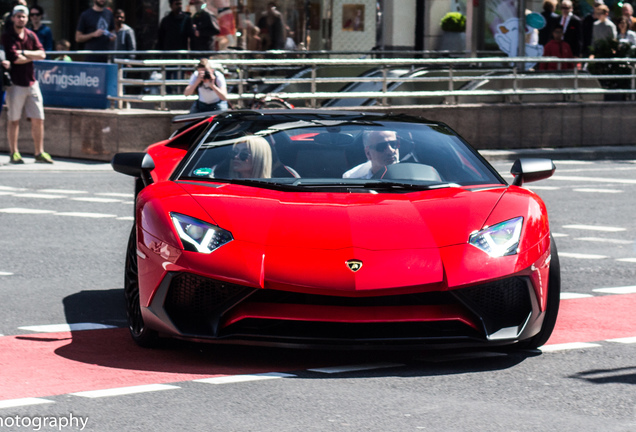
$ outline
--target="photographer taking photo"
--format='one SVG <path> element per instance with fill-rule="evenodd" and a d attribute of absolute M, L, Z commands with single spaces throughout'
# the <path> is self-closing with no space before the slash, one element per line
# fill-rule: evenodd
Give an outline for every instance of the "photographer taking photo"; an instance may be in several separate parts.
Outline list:
<path fill-rule="evenodd" d="M 198 93 L 199 99 L 191 106 L 190 113 L 195 113 L 211 111 L 228 109 L 227 96 L 227 87 L 225 77 L 207 58 L 203 58 L 197 66 L 195 71 L 191 76 L 189 84 L 186 88 L 184 94 L 187 96 Z"/>

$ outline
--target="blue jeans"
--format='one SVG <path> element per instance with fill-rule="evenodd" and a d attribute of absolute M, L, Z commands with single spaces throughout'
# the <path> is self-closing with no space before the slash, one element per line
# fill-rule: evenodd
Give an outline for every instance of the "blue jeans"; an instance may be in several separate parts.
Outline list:
<path fill-rule="evenodd" d="M 190 110 L 190 113 L 196 113 L 212 111 L 224 110 L 228 110 L 228 105 L 227 101 L 221 101 L 214 103 L 210 104 L 204 103 L 198 100 L 194 102 Z"/>

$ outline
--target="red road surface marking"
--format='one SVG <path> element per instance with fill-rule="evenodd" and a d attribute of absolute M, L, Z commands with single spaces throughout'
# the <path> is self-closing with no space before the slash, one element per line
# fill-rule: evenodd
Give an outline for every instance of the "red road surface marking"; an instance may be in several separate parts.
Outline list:
<path fill-rule="evenodd" d="M 75 392 L 162 383 L 176 382 L 227 375 L 248 374 L 276 371 L 280 372 L 305 368 L 309 362 L 292 356 L 286 357 L 270 355 L 265 358 L 241 358 L 241 347 L 236 347 L 232 354 L 207 350 L 202 353 L 193 348 L 148 350 L 137 347 L 131 339 L 127 328 L 70 332 L 0 337 L 0 400 L 58 395 Z"/>
<path fill-rule="evenodd" d="M 617 338 L 636 336 L 636 317 L 634 313 L 636 309 L 636 293 L 627 295 L 615 295 L 566 300 L 561 301 L 559 314 L 554 332 L 547 345 L 574 342 L 593 342 Z"/>
<path fill-rule="evenodd" d="M 241 347 L 219 350 L 207 349 L 202 353 L 193 348 L 148 350 L 137 347 L 130 338 L 127 329 L 110 329 L 0 337 L 0 400 L 51 396 L 68 393 L 148 384 L 171 383 L 227 375 L 250 374 L 275 371 L 280 372 L 330 366 L 329 355 L 321 359 L 317 352 L 305 353 L 301 351 L 272 351 L 263 358 L 254 358 L 254 351 Z M 547 344 L 558 344 L 572 342 L 593 342 L 616 338 L 636 336 L 636 318 L 632 315 L 636 308 L 636 294 L 603 296 L 562 301 L 555 331 Z"/>

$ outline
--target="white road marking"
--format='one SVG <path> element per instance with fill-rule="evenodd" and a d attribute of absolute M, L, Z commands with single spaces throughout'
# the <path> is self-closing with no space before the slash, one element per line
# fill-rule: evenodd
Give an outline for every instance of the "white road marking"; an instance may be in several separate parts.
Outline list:
<path fill-rule="evenodd" d="M 553 233 L 555 232 L 551 233 L 554 238 L 567 237 L 569 236 L 569 234 L 559 233 Z"/>
<path fill-rule="evenodd" d="M 572 190 L 576 192 L 593 193 L 603 193 L 614 194 L 623 193 L 623 191 L 622 190 L 610 189 L 604 189 L 584 188 L 577 188 Z"/>
<path fill-rule="evenodd" d="M 4 209 L 0 209 L 0 213 L 23 214 L 53 214 L 59 216 L 86 217 L 84 218 L 117 218 L 117 215 L 111 214 L 94 213 L 84 212 L 56 212 L 52 210 L 31 209 L 19 208 L 6 208 Z M 129 220 L 128 218 L 123 220 Z"/>
<path fill-rule="evenodd" d="M 524 187 L 525 188 L 531 190 L 545 190 L 549 191 L 558 190 L 560 189 L 560 187 L 552 186 L 536 186 L 532 185 L 534 186 Z"/>
<path fill-rule="evenodd" d="M 588 237 L 583 237 L 581 238 L 576 238 L 576 240 L 592 242 L 606 243 L 615 244 L 632 244 L 636 242 L 631 240 L 611 239 L 604 238 Z"/>
<path fill-rule="evenodd" d="M 616 261 L 632 263 L 636 263 L 636 258 L 624 258 L 620 259 L 617 259 Z"/>
<path fill-rule="evenodd" d="M 75 198 L 71 198 L 71 200 L 78 201 L 86 202 L 103 203 L 112 203 L 121 202 L 121 200 L 119 199 L 112 198 L 90 197 L 79 197 Z"/>
<path fill-rule="evenodd" d="M 254 381 L 275 379 L 284 378 L 291 378 L 296 377 L 296 375 L 283 373 L 271 372 L 272 373 L 253 374 L 249 374 L 229 376 L 216 377 L 201 379 L 194 380 L 194 382 L 219 385 L 220 384 L 225 384 L 247 382 Z"/>
<path fill-rule="evenodd" d="M 619 232 L 626 231 L 626 228 L 618 227 L 599 226 L 595 225 L 573 224 L 569 225 L 564 225 L 563 228 L 573 229 L 586 230 L 594 231 L 609 232 Z"/>
<path fill-rule="evenodd" d="M 48 214 L 55 213 L 55 211 L 51 210 L 30 209 L 20 208 L 7 208 L 3 209 L 0 209 L 0 213 L 23 214 Z"/>
<path fill-rule="evenodd" d="M 560 165 L 591 165 L 595 163 L 596 162 L 588 161 L 566 160 L 555 160 L 554 163 Z"/>
<path fill-rule="evenodd" d="M 0 271 L 0 276 L 10 276 L 14 274 L 9 272 L 4 272 Z"/>
<path fill-rule="evenodd" d="M 71 395 L 92 398 L 109 397 L 151 392 L 167 390 L 179 389 L 180 387 L 172 385 L 162 384 L 151 384 L 149 385 L 143 385 L 108 389 L 70 393 Z"/>
<path fill-rule="evenodd" d="M 575 181 L 597 183 L 606 183 L 629 184 L 636 184 L 636 179 L 617 179 L 598 177 L 570 176 L 566 176 L 558 175 L 550 177 L 550 180 L 571 181 Z"/>
<path fill-rule="evenodd" d="M 54 403 L 54 401 L 48 400 L 41 398 L 22 398 L 20 399 L 15 399 L 0 401 L 0 409 L 5 408 L 14 408 L 24 406 L 36 405 L 43 404 Z"/>
<path fill-rule="evenodd" d="M 130 216 L 126 216 L 124 217 L 118 217 L 117 220 L 130 221 L 134 221 L 134 217 Z"/>
<path fill-rule="evenodd" d="M 82 217 L 91 218 L 116 218 L 117 216 L 118 215 L 108 214 L 95 213 L 75 212 L 61 212 L 56 214 L 56 215 L 63 216 Z"/>
<path fill-rule="evenodd" d="M 594 292 L 604 293 L 611 294 L 632 294 L 636 293 L 636 286 L 627 286 L 623 287 L 615 287 L 603 288 L 593 289 Z"/>
<path fill-rule="evenodd" d="M 54 333 L 75 331 L 103 329 L 118 328 L 115 326 L 96 323 L 72 323 L 70 324 L 58 324 L 46 325 L 26 326 L 22 326 L 18 329 L 24 330 L 31 331 L 39 333 Z"/>
<path fill-rule="evenodd" d="M 590 294 L 574 293 L 562 293 L 564 292 L 560 293 L 560 299 L 563 300 L 574 299 L 585 298 L 594 297 Z"/>
<path fill-rule="evenodd" d="M 322 373 L 330 374 L 361 371 L 371 370 L 384 368 L 388 368 L 399 367 L 404 366 L 404 364 L 390 363 L 376 363 L 374 364 L 366 364 L 356 365 L 342 366 L 312 369 L 308 369 L 308 371 Z"/>
<path fill-rule="evenodd" d="M 563 169 L 558 169 L 559 175 L 565 173 L 600 172 L 607 172 L 628 171 L 632 171 L 636 168 L 632 166 L 620 167 L 613 166 L 598 166 L 590 168 L 585 168 Z"/>
<path fill-rule="evenodd" d="M 589 254 L 574 253 L 566 252 L 559 252 L 558 254 L 560 258 L 561 257 L 579 259 L 585 259 L 596 260 L 605 259 L 609 257 L 603 255 Z"/>
<path fill-rule="evenodd" d="M 15 194 L 13 195 L 14 197 L 23 198 L 47 199 L 61 199 L 66 198 L 65 196 L 61 195 L 48 194 L 28 193 L 18 193 L 20 194 Z"/>
<path fill-rule="evenodd" d="M 540 351 L 545 352 L 551 352 L 567 350 L 582 349 L 590 348 L 595 347 L 599 347 L 602 345 L 591 343 L 574 342 L 572 343 L 567 343 L 550 345 L 546 345 L 539 348 Z"/>
<path fill-rule="evenodd" d="M 74 190 L 60 189 L 40 189 L 42 190 L 38 190 L 38 192 L 43 193 L 49 193 L 68 194 L 86 194 L 89 192 L 85 191 Z"/>
<path fill-rule="evenodd" d="M 0 186 L 0 190 L 5 191 L 14 191 L 12 192 L 18 191 L 22 191 L 27 190 L 23 188 L 19 188 L 4 186 Z"/>
<path fill-rule="evenodd" d="M 134 196 L 133 194 L 129 193 L 95 193 L 95 195 L 102 196 L 108 196 L 126 198 L 133 198 Z"/>
<path fill-rule="evenodd" d="M 620 343 L 625 344 L 632 344 L 636 343 L 636 337 L 624 337 L 626 338 L 622 338 L 610 339 L 606 341 L 608 342 Z"/>

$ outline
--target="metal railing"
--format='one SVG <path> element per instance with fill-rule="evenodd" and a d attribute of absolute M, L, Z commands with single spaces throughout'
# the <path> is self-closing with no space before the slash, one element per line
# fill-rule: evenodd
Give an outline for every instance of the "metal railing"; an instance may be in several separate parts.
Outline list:
<path fill-rule="evenodd" d="M 587 99 L 601 100 L 609 94 L 634 100 L 636 96 L 636 58 L 608 59 L 582 59 L 486 57 L 472 58 L 349 58 L 288 58 L 292 54 L 258 53 L 263 58 L 249 59 L 215 55 L 212 60 L 219 62 L 230 72 L 227 81 L 235 90 L 227 96 L 234 106 L 241 107 L 255 99 L 260 99 L 272 95 L 291 101 L 300 101 L 311 107 L 318 107 L 322 102 L 344 99 L 374 100 L 377 105 L 400 104 L 404 101 L 416 101 L 415 105 L 435 103 L 459 104 L 477 101 L 501 101 L 513 103 L 536 100 L 539 95 L 552 96 L 568 102 Z M 189 83 L 181 74 L 192 71 L 199 59 L 114 59 L 118 67 L 118 95 L 110 98 L 119 108 L 127 108 L 134 104 L 153 104 L 158 109 L 166 109 L 169 102 L 195 101 L 197 96 L 183 96 L 183 88 Z M 542 63 L 577 64 L 574 69 L 558 72 L 525 72 L 525 65 Z M 593 75 L 584 71 L 596 63 L 625 65 L 627 72 L 622 74 Z M 338 69 L 375 70 L 375 74 L 348 76 L 332 75 Z M 259 76 L 268 87 L 268 92 L 263 85 L 254 92 L 248 80 Z M 600 83 L 610 81 L 623 83 L 619 89 L 604 88 Z M 370 84 L 374 89 L 370 91 L 356 91 L 353 85 Z M 400 77 L 390 73 L 397 68 L 409 70 Z M 159 72 L 161 79 L 148 79 L 150 72 Z M 411 89 L 400 91 L 400 85 L 411 84 Z M 330 70 L 330 76 L 321 76 L 321 71 Z M 164 57 L 166 52 L 156 52 Z"/>

